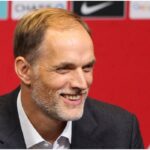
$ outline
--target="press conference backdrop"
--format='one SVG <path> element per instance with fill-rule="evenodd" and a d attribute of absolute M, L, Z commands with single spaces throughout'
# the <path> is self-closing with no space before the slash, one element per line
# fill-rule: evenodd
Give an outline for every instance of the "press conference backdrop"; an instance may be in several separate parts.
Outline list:
<path fill-rule="evenodd" d="M 97 99 L 120 106 L 136 114 L 140 123 L 140 127 L 146 148 L 150 145 L 150 83 L 150 2 L 136 1 L 129 2 L 123 1 L 77 1 L 73 2 L 65 1 L 37 1 L 39 2 L 33 1 L 0 1 L 0 95 L 7 93 L 19 85 L 19 81 L 14 71 L 13 56 L 13 35 L 14 29 L 19 18 L 30 10 L 43 7 L 61 7 L 73 11 L 83 17 L 83 18 L 89 25 L 92 31 L 95 48 L 95 52 L 97 59 L 94 74 L 94 82 L 91 88 L 90 95 L 91 96 Z"/>

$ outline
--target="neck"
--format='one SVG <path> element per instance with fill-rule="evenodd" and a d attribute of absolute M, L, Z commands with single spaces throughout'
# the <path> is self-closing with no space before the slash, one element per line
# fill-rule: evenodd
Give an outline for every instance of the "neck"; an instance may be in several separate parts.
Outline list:
<path fill-rule="evenodd" d="M 58 137 L 62 132 L 64 129 L 66 125 L 66 122 L 61 121 L 51 118 L 44 113 L 35 103 L 30 97 L 29 95 L 30 95 L 29 91 L 27 90 L 22 89 L 21 95 L 22 105 L 25 112 L 28 117 L 28 118 L 34 127 L 38 132 L 45 140 L 51 142 L 49 143 L 53 143 Z"/>

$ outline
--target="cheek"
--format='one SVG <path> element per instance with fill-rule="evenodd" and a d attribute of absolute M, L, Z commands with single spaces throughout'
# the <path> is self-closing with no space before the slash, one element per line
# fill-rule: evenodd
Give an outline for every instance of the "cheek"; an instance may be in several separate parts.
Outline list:
<path fill-rule="evenodd" d="M 89 87 L 93 82 L 93 73 L 90 73 L 86 75 L 86 80 Z"/>
<path fill-rule="evenodd" d="M 68 77 L 56 75 L 55 76 L 51 77 L 53 76 L 46 77 L 48 78 L 43 79 L 43 83 L 48 87 L 55 90 L 63 88 L 66 86 L 69 80 Z"/>

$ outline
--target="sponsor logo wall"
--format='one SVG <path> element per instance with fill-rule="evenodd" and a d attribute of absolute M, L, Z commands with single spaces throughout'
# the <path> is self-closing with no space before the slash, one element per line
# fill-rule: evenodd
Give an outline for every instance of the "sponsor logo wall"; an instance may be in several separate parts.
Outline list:
<path fill-rule="evenodd" d="M 133 19 L 150 19 L 150 1 L 131 1 L 130 4 L 130 18 Z"/>
<path fill-rule="evenodd" d="M 26 13 L 34 9 L 45 7 L 59 7 L 73 11 L 82 17 L 89 25 L 91 29 L 95 47 L 95 52 L 97 59 L 94 75 L 94 82 L 91 88 L 90 96 L 114 104 L 118 105 L 136 114 L 140 123 L 141 130 L 146 148 L 150 145 L 150 123 L 149 119 L 150 109 L 149 110 L 150 104 L 149 100 L 150 98 L 150 49 L 149 51 L 150 44 L 149 40 L 150 22 L 150 2 L 146 1 L 96 1 L 41 1 L 0 1 L 0 73 L 0 93 L 1 95 L 10 91 L 19 85 L 19 81 L 14 71 L 13 60 L 13 33 L 18 19 Z"/>

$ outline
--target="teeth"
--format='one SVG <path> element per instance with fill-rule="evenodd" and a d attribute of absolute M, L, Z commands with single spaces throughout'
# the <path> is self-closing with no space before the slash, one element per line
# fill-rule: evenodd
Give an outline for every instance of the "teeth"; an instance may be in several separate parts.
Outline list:
<path fill-rule="evenodd" d="M 80 99 L 80 95 L 64 95 L 65 98 L 72 100 L 76 100 Z"/>

